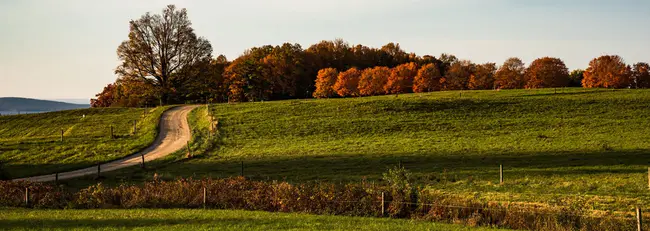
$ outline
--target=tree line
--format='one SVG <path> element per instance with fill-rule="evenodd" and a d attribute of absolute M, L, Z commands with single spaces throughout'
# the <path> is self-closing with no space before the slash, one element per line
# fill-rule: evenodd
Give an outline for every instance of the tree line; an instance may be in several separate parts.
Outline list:
<path fill-rule="evenodd" d="M 318 98 L 377 95 L 448 90 L 542 88 L 554 87 L 619 88 L 650 88 L 650 72 L 648 63 L 626 64 L 620 56 L 606 55 L 593 59 L 586 70 L 575 70 L 570 72 L 561 59 L 550 57 L 539 58 L 527 66 L 518 58 L 509 58 L 500 67 L 493 63 L 475 64 L 468 60 L 461 60 L 451 54 L 442 54 L 437 57 L 430 55 L 421 56 L 405 52 L 398 43 L 389 43 L 379 48 L 350 44 L 341 39 L 316 43 L 304 50 L 300 44 L 287 43 L 275 46 L 269 45 L 248 49 L 242 55 L 231 61 L 222 55 L 212 59 L 212 47 L 208 41 L 195 35 L 185 9 L 179 9 L 169 4 L 160 15 L 147 13 L 137 20 L 130 21 L 130 31 L 128 37 L 117 49 L 118 57 L 122 63 L 116 68 L 117 80 L 107 86 L 90 101 L 93 107 L 125 106 L 129 107 L 178 103 L 231 102 L 258 101 L 314 97 Z"/>

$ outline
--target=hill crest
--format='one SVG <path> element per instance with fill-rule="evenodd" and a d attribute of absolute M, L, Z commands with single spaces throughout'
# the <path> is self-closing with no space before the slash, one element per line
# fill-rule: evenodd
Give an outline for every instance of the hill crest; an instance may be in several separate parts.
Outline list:
<path fill-rule="evenodd" d="M 0 111 L 9 112 L 38 112 L 55 111 L 76 109 L 83 108 L 87 108 L 90 106 L 87 104 L 75 104 L 55 101 L 26 98 L 16 97 L 0 97 Z"/>

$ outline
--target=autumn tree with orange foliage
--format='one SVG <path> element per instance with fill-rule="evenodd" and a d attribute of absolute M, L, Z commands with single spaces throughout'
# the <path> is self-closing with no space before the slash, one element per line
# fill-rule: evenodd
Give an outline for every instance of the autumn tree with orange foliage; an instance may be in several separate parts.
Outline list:
<path fill-rule="evenodd" d="M 420 68 L 417 74 L 414 79 L 413 91 L 417 93 L 424 92 L 440 91 L 445 81 L 440 72 L 439 68 L 433 63 L 429 63 Z"/>
<path fill-rule="evenodd" d="M 494 76 L 496 72 L 497 68 L 495 63 L 484 63 L 486 64 L 476 65 L 474 71 L 470 77 L 468 85 L 468 88 L 474 90 L 480 90 L 493 89 L 494 85 Z"/>
<path fill-rule="evenodd" d="M 514 57 L 506 60 L 502 66 L 498 69 L 495 75 L 495 89 L 516 89 L 521 88 L 525 85 L 524 76 L 526 67 L 522 60 L 518 58 Z"/>
<path fill-rule="evenodd" d="M 634 84 L 635 88 L 650 88 L 650 67 L 648 63 L 641 62 L 636 64 L 633 67 L 632 73 L 632 77 Z"/>
<path fill-rule="evenodd" d="M 444 86 L 446 90 L 463 90 L 467 89 L 469 80 L 474 71 L 474 64 L 466 60 L 462 60 L 464 61 L 459 61 L 452 64 L 445 74 L 444 79 L 445 77 L 445 84 Z"/>
<path fill-rule="evenodd" d="M 94 109 L 96 107 L 109 107 L 113 105 L 115 89 L 116 88 L 114 83 L 111 83 L 104 87 L 103 91 L 95 95 L 97 97 L 92 99 L 90 104 Z"/>
<path fill-rule="evenodd" d="M 346 71 L 339 73 L 337 80 L 333 87 L 337 94 L 342 97 L 351 96 L 359 96 L 359 92 L 358 85 L 360 77 L 363 72 L 355 68 L 351 68 Z"/>
<path fill-rule="evenodd" d="M 568 86 L 570 78 L 568 69 L 563 61 L 557 58 L 548 57 L 545 57 L 534 60 L 527 69 L 525 75 L 526 83 L 525 88 L 529 89 L 538 88 L 543 88 L 564 87 Z"/>
<path fill-rule="evenodd" d="M 407 93 L 412 90 L 413 82 L 414 77 L 417 75 L 418 69 L 416 63 L 411 62 L 397 66 L 391 70 L 391 74 L 384 88 L 385 92 L 391 94 Z"/>
<path fill-rule="evenodd" d="M 384 87 L 386 84 L 391 73 L 390 68 L 381 66 L 383 67 L 366 68 L 363 72 L 360 78 L 358 88 L 361 96 L 368 96 L 385 94 Z"/>
<path fill-rule="evenodd" d="M 319 70 L 317 77 L 316 84 L 316 89 L 313 94 L 313 97 L 318 98 L 327 98 L 331 97 L 336 96 L 337 93 L 332 89 L 337 80 L 339 73 L 335 68 L 326 68 Z"/>
<path fill-rule="evenodd" d="M 600 87 L 607 88 L 626 88 L 630 86 L 631 82 L 631 70 L 629 66 L 625 64 L 625 63 L 621 57 L 616 55 L 605 55 L 592 60 L 584 73 L 583 83 L 583 87 L 588 88 L 596 88 Z"/>

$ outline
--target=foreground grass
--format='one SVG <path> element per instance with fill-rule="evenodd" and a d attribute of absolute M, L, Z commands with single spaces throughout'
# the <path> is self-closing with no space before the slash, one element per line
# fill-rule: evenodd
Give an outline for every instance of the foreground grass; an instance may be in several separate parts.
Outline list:
<path fill-rule="evenodd" d="M 0 226 L 4 230 L 32 230 L 36 229 L 53 230 L 190 230 L 442 230 L 498 230 L 486 228 L 470 228 L 458 225 L 443 224 L 420 221 L 392 219 L 387 219 L 314 215 L 224 210 L 157 209 L 117 210 L 36 210 L 14 209 L 0 209 Z"/>
<path fill-rule="evenodd" d="M 146 147 L 155 140 L 159 118 L 166 107 L 150 109 L 126 108 L 82 109 L 46 113 L 5 116 L 0 116 L 0 161 L 3 172 L 13 178 L 23 177 L 77 169 L 120 158 L 136 152 Z M 133 121 L 137 121 L 137 133 L 133 135 Z M 112 125 L 115 138 L 110 138 L 110 129 Z M 61 141 L 61 131 L 63 131 L 63 141 Z"/>
<path fill-rule="evenodd" d="M 650 157 L 650 106 L 650 90 L 563 89 L 555 93 L 553 89 L 538 90 L 480 91 L 450 92 L 340 99 L 302 100 L 212 105 L 211 110 L 220 123 L 218 136 L 210 141 L 213 147 L 190 160 L 177 161 L 139 174 L 128 174 L 125 181 L 151 178 L 154 173 L 168 179 L 179 177 L 222 177 L 240 175 L 242 161 L 245 176 L 258 180 L 286 180 L 290 182 L 324 181 L 333 182 L 379 181 L 387 168 L 401 163 L 413 172 L 415 184 L 446 193 L 489 201 L 536 203 L 576 207 L 587 209 L 631 211 L 637 206 L 650 206 L 650 195 L 647 188 L 647 169 Z M 505 183 L 499 184 L 499 165 L 504 165 Z M 206 122 L 197 117 L 193 123 L 195 127 Z M 207 114 L 203 107 L 195 113 Z"/>

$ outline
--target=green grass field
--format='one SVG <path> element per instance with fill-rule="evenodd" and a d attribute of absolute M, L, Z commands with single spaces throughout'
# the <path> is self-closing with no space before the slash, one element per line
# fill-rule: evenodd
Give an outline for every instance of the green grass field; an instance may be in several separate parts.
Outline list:
<path fill-rule="evenodd" d="M 153 142 L 156 136 L 158 121 L 165 108 L 146 109 L 148 111 L 145 116 L 145 109 L 132 108 L 105 108 L 101 109 L 85 109 L 35 114 L 0 116 L 0 160 L 2 170 L 12 178 L 16 178 L 76 169 L 120 158 L 141 150 Z M 137 133 L 133 135 L 133 121 L 137 121 Z M 115 138 L 110 139 L 110 129 L 112 125 Z M 61 142 L 61 131 L 63 131 L 63 141 Z"/>
<path fill-rule="evenodd" d="M 36 210 L 14 209 L 0 209 L 0 227 L 4 230 L 145 230 L 429 230 L 433 231 L 478 230 L 498 230 L 487 228 L 470 228 L 458 225 L 443 224 L 410 220 L 369 218 L 278 213 L 243 211 L 219 210 L 160 209 L 108 210 Z"/>
<path fill-rule="evenodd" d="M 243 161 L 245 176 L 258 180 L 286 180 L 290 182 L 322 181 L 333 182 L 380 181 L 383 172 L 400 162 L 413 173 L 418 185 L 443 192 L 487 201 L 508 202 L 521 202 L 578 207 L 585 209 L 631 211 L 636 206 L 650 206 L 647 173 L 650 160 L 650 90 L 565 89 L 545 90 L 459 91 L 341 99 L 300 100 L 212 105 L 211 110 L 220 122 L 219 137 L 210 141 L 217 146 L 193 159 L 162 163 L 156 169 L 140 174 L 131 172 L 119 181 L 135 181 L 151 177 L 154 172 L 165 178 L 186 177 L 223 177 L 239 175 Z M 194 129 L 207 126 L 205 107 L 193 112 Z M 499 185 L 499 164 L 504 166 L 505 184 Z M 197 132 L 195 140 L 205 136 Z M 181 159 L 180 154 L 172 158 Z"/>

